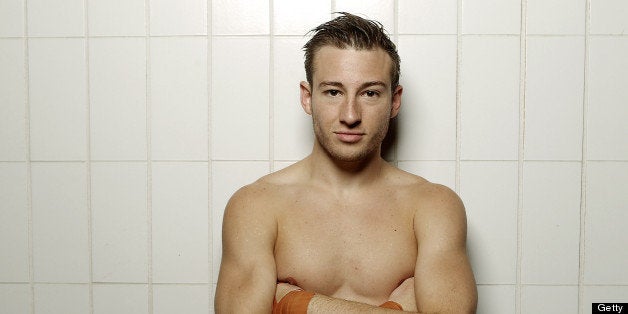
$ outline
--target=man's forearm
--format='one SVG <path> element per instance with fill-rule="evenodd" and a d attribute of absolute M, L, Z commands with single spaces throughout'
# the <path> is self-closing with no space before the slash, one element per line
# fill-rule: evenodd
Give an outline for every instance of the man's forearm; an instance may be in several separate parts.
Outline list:
<path fill-rule="evenodd" d="M 370 305 L 362 303 L 329 297 L 324 295 L 316 294 L 311 300 L 308 307 L 308 313 L 328 313 L 332 312 L 345 313 L 366 313 L 364 312 L 373 313 L 399 313 L 399 311 Z"/>

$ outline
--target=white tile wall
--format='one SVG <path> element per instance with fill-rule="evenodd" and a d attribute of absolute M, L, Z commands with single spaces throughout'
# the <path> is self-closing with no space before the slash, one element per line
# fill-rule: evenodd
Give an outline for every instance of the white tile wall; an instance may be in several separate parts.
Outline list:
<path fill-rule="evenodd" d="M 347 11 L 379 19 L 397 42 L 402 60 L 403 105 L 392 147 L 385 156 L 401 168 L 459 191 L 466 206 L 469 225 L 469 251 L 479 286 L 479 313 L 589 312 L 593 301 L 624 301 L 628 291 L 625 244 L 627 160 L 628 73 L 627 6 L 623 0 L 541 0 L 304 1 L 42 0 L 0 0 L 0 244 L 0 313 L 212 313 L 214 291 L 221 255 L 221 227 L 224 205 L 235 190 L 263 175 L 286 167 L 309 153 L 312 144 L 311 121 L 299 106 L 298 82 L 303 79 L 302 35 L 337 11 Z"/>
<path fill-rule="evenodd" d="M 32 302 L 31 289 L 29 284 L 0 284 L 0 304 L 2 304 L 2 308 L 0 308 L 0 313 L 4 314 L 21 313 L 26 313 L 30 312 Z"/>
<path fill-rule="evenodd" d="M 26 160 L 26 122 L 25 118 L 26 110 L 25 104 L 26 100 L 26 73 L 24 65 L 25 57 L 24 40 L 18 39 L 0 39 L 0 70 L 0 90 L 0 125 L 3 125 L 0 135 L 0 160 Z"/>
<path fill-rule="evenodd" d="M 304 1 L 282 0 L 273 0 L 273 12 L 274 34 L 279 35 L 295 35 L 302 36 L 316 26 L 329 20 L 331 16 L 331 2 L 319 1 Z M 293 50 L 285 50 L 292 52 Z"/>
<path fill-rule="evenodd" d="M 148 298 L 148 287 L 144 284 L 140 285 L 114 284 L 116 285 L 104 284 L 98 284 L 93 286 L 93 306 L 95 314 L 107 314 L 111 313 L 124 314 L 138 314 L 149 313 Z"/>
<path fill-rule="evenodd" d="M 158 160 L 206 160 L 208 155 L 208 96 L 207 39 L 199 37 L 169 37 L 165 38 L 150 38 L 150 52 L 151 56 L 150 65 L 151 131 L 151 157 Z"/>
<path fill-rule="evenodd" d="M 34 308 L 37 313 L 50 314 L 62 313 L 73 314 L 80 314 L 90 312 L 89 299 L 89 288 L 87 284 L 37 284 L 34 288 Z"/>
<path fill-rule="evenodd" d="M 0 2 L 0 36 L 5 37 L 19 37 L 24 35 L 24 10 L 25 0 L 8 0 Z"/>
<path fill-rule="evenodd" d="M 311 153 L 314 140 L 311 116 L 306 114 L 301 105 L 299 83 L 306 80 L 301 47 L 306 43 L 303 37 L 277 38 L 274 43 L 274 87 L 273 92 L 275 96 L 273 103 L 273 152 L 275 160 L 300 160 Z"/>
<path fill-rule="evenodd" d="M 27 6 L 28 35 L 33 36 L 42 36 L 46 37 L 63 36 L 83 36 L 85 33 L 85 0 L 29 0 Z"/>
<path fill-rule="evenodd" d="M 399 41 L 399 50 L 403 52 L 400 56 L 403 60 L 402 73 L 404 73 L 400 83 L 404 88 L 401 112 L 398 119 L 398 132 L 402 134 L 414 134 L 411 136 L 398 138 L 397 156 L 399 160 L 456 160 L 456 154 L 456 40 L 456 36 L 400 36 Z"/>
<path fill-rule="evenodd" d="M 505 313 L 504 314 L 516 313 L 515 302 L 515 287 L 512 285 L 478 285 L 478 299 L 477 314 Z"/>
<path fill-rule="evenodd" d="M 89 257 L 88 228 L 89 224 L 87 204 L 87 170 L 85 164 L 74 162 L 58 163 L 32 163 L 32 218 L 33 264 L 34 280 L 38 282 L 73 283 L 86 283 L 89 279 Z"/>
<path fill-rule="evenodd" d="M 176 286 L 168 285 L 156 285 L 154 288 L 154 292 L 153 313 L 158 314 L 168 314 L 183 313 L 198 314 L 207 313 L 211 296 L 207 286 L 189 285 L 180 285 Z"/>
<path fill-rule="evenodd" d="M 91 202 L 92 214 L 93 280 L 99 282 L 147 282 L 148 276 L 148 243 L 147 176 L 147 166 L 145 162 L 132 163 L 128 162 L 101 162 L 91 164 Z"/>
<path fill-rule="evenodd" d="M 582 156 L 583 102 L 584 70 L 584 37 L 528 37 L 527 48 L 525 132 L 525 159 L 542 160 L 581 160 Z"/>
<path fill-rule="evenodd" d="M 400 34 L 457 34 L 457 0 L 432 0 L 426 1 L 404 0 L 398 0 L 398 13 L 397 15 L 399 26 L 398 30 Z"/>
<path fill-rule="evenodd" d="M 590 162 L 587 169 L 587 188 L 586 193 L 587 209 L 587 218 L 585 228 L 585 244 L 584 281 L 588 284 L 605 284 L 628 285 L 628 270 L 625 266 L 628 262 L 628 252 L 625 248 L 625 244 L 628 243 L 628 235 L 625 231 L 625 223 L 628 219 L 628 196 L 625 183 L 628 178 L 628 163 L 624 162 Z"/>
<path fill-rule="evenodd" d="M 580 202 L 581 184 L 581 164 L 574 162 L 525 162 L 523 171 L 522 244 L 521 281 L 525 284 L 577 284 L 579 273 Z"/>
<path fill-rule="evenodd" d="M 0 282 L 27 282 L 29 278 L 28 221 L 28 206 L 27 183 L 26 181 L 27 175 L 26 163 L 6 163 L 0 162 L 0 201 L 0 249 L 1 255 Z"/>
<path fill-rule="evenodd" d="M 237 159 L 260 160 L 269 159 L 269 86 L 268 81 L 270 77 L 269 60 L 269 40 L 265 38 L 220 38 L 213 39 L 212 84 L 212 103 L 216 105 L 212 106 L 212 158 L 222 160 L 232 160 Z M 236 62 L 225 62 L 225 60 L 236 60 Z M 255 55 L 249 52 L 256 51 Z"/>
<path fill-rule="evenodd" d="M 146 42 L 144 38 L 95 38 L 90 41 L 90 125 L 91 157 L 95 160 L 147 160 L 146 102 Z"/>
<path fill-rule="evenodd" d="M 85 160 L 87 153 L 87 70 L 85 52 L 85 39 L 71 38 L 51 38 L 49 39 L 29 39 L 29 91 L 31 158 L 35 160 Z"/>
<path fill-rule="evenodd" d="M 87 9 L 89 16 L 88 20 L 89 34 L 95 36 L 142 36 L 146 34 L 146 9 L 144 0 L 87 0 Z"/>
<path fill-rule="evenodd" d="M 462 3 L 462 32 L 465 34 L 519 34 L 521 27 L 521 2 L 518 0 L 505 0 L 501 1 L 491 0 L 464 0 Z"/>
<path fill-rule="evenodd" d="M 578 286 L 541 286 L 525 285 L 522 290 L 522 298 L 521 313 L 540 314 L 567 313 L 578 313 Z"/>
<path fill-rule="evenodd" d="M 176 163 L 152 163 L 152 256 L 153 260 L 152 275 L 155 283 L 209 283 L 209 253 L 211 249 L 209 241 L 210 228 L 209 223 L 208 200 L 208 167 L 206 162 L 180 162 Z"/>
<path fill-rule="evenodd" d="M 534 0 L 526 0 L 527 16 L 527 27 L 526 29 L 528 34 L 575 34 L 582 35 L 585 31 L 585 16 L 586 10 L 585 8 L 586 0 L 556 0 L 552 1 Z"/>
<path fill-rule="evenodd" d="M 591 10 L 591 34 L 625 34 L 628 29 L 628 19 L 625 18 L 628 13 L 628 4 L 626 1 L 618 0 L 590 0 Z"/>
<path fill-rule="evenodd" d="M 516 160 L 518 156 L 519 114 L 520 52 L 519 39 L 514 37 L 479 36 L 468 36 L 461 39 L 462 58 L 460 66 L 460 90 L 461 155 L 461 159 L 470 160 Z"/>
<path fill-rule="evenodd" d="M 625 57 L 628 53 L 628 37 L 601 37 L 591 37 L 590 44 L 588 88 L 589 92 L 587 124 L 588 140 L 587 158 L 597 160 L 628 160 L 628 147 L 625 143 L 628 136 L 628 125 L 625 120 L 628 115 L 628 109 L 626 105 L 628 97 L 628 89 L 624 88 L 628 85 L 628 61 Z"/>
<path fill-rule="evenodd" d="M 270 33 L 270 13 L 269 2 L 265 1 L 229 0 L 216 0 L 212 2 L 212 33 L 215 35 L 257 35 Z"/>
<path fill-rule="evenodd" d="M 180 5 L 180 1 L 174 0 L 150 0 L 150 34 L 155 36 L 174 35 L 207 35 L 207 1 L 203 0 L 187 0 L 185 6 Z"/>
<path fill-rule="evenodd" d="M 510 284 L 516 282 L 517 246 L 517 166 L 515 162 L 474 162 L 469 161 L 461 163 L 460 195 L 465 203 L 468 222 L 468 237 L 469 255 L 475 275 L 478 284 Z"/>

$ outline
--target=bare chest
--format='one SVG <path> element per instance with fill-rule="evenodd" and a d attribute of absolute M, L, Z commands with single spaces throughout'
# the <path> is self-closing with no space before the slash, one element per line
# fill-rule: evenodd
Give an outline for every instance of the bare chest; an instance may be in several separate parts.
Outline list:
<path fill-rule="evenodd" d="M 335 297 L 376 304 L 384 301 L 401 281 L 413 275 L 416 261 L 416 240 L 413 228 L 413 212 L 394 202 L 364 199 L 350 204 L 336 203 L 323 201 L 302 203 L 292 207 L 281 210 L 278 219 L 278 234 L 275 251 L 278 279 L 283 280 L 290 278 L 296 280 L 300 287 Z"/>

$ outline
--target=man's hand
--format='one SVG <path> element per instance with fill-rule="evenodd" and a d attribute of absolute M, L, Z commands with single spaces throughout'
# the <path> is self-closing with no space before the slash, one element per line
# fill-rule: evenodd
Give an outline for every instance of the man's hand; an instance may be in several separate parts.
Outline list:
<path fill-rule="evenodd" d="M 393 301 L 401 305 L 404 311 L 417 312 L 417 307 L 414 288 L 414 277 L 410 277 L 402 282 L 400 286 L 395 289 L 391 294 L 389 298 L 390 301 Z"/>

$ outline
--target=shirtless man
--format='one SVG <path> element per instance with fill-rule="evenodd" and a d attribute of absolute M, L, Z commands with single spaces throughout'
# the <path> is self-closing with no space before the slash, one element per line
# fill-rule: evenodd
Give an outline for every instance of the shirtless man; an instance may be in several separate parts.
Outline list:
<path fill-rule="evenodd" d="M 477 294 L 474 278 L 466 253 L 466 217 L 462 202 L 452 190 L 390 166 L 380 155 L 382 142 L 387 132 L 390 120 L 399 112 L 403 88 L 399 85 L 399 58 L 394 45 L 383 31 L 381 24 L 348 14 L 343 15 L 314 29 L 314 37 L 305 45 L 307 82 L 300 82 L 301 104 L 305 112 L 312 116 L 316 138 L 311 155 L 289 167 L 264 177 L 236 192 L 230 200 L 225 211 L 223 226 L 223 253 L 215 301 L 216 313 L 269 313 L 273 307 L 276 312 L 342 313 L 387 313 L 394 308 L 425 313 L 474 313 L 476 308 Z"/>

